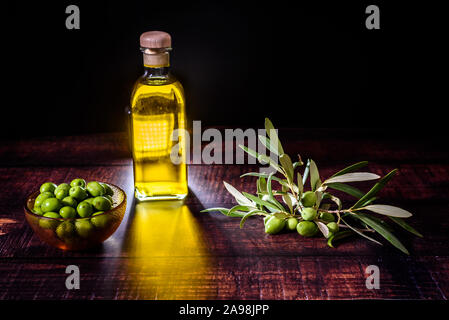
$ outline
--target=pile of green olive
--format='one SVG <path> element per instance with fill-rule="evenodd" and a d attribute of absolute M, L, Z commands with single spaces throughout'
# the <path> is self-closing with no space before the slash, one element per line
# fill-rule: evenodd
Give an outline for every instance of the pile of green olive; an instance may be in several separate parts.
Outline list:
<path fill-rule="evenodd" d="M 333 214 L 328 212 L 322 212 L 318 214 L 317 210 L 314 207 L 317 201 L 316 194 L 310 191 L 304 193 L 301 198 L 302 209 L 301 212 L 301 217 L 296 217 L 282 218 L 272 215 L 268 216 L 264 218 L 265 232 L 269 234 L 277 234 L 283 230 L 292 231 L 296 230 L 301 236 L 311 237 L 317 234 L 319 230 L 317 224 L 313 221 L 319 221 L 325 223 L 329 231 L 329 236 L 339 231 L 339 225 L 335 222 L 335 218 Z"/>
<path fill-rule="evenodd" d="M 92 226 L 99 228 L 105 227 L 109 219 L 101 214 L 111 209 L 113 204 L 113 198 L 114 193 L 112 189 L 108 184 L 95 181 L 87 183 L 84 179 L 78 178 L 69 183 L 62 183 L 58 185 L 51 182 L 45 182 L 40 187 L 40 194 L 36 197 L 32 211 L 36 214 L 44 217 L 70 220 L 82 218 L 91 218 L 78 220 L 74 223 L 60 223 L 56 220 L 46 219 L 39 219 L 39 226 L 46 229 L 57 229 L 58 235 L 72 234 L 75 230 L 82 237 L 88 237 L 92 231 Z"/>

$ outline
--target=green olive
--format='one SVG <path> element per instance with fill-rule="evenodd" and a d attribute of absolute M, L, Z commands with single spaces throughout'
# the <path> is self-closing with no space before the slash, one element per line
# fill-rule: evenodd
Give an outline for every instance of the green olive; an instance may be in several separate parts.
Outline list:
<path fill-rule="evenodd" d="M 263 219 L 264 223 L 264 225 L 266 225 L 267 221 L 273 216 L 269 215 L 267 217 L 266 215 Z"/>
<path fill-rule="evenodd" d="M 52 194 L 55 190 L 57 186 L 54 183 L 50 182 L 45 182 L 47 183 L 43 183 L 40 187 L 40 193 L 47 192 L 51 192 Z"/>
<path fill-rule="evenodd" d="M 54 192 L 56 194 L 57 191 L 62 190 L 67 190 L 67 192 L 69 191 L 70 187 L 70 185 L 66 183 L 62 183 L 60 184 L 56 187 L 56 188 Z"/>
<path fill-rule="evenodd" d="M 54 198 L 55 197 L 53 193 L 49 192 L 43 192 L 37 196 L 35 200 L 34 207 L 40 207 L 42 203 L 45 199 L 52 198 Z"/>
<path fill-rule="evenodd" d="M 55 194 L 54 192 L 56 198 L 60 200 L 64 199 L 65 197 L 69 196 L 69 190 L 67 189 L 58 189 L 60 190 L 55 190 Z"/>
<path fill-rule="evenodd" d="M 69 192 L 70 196 L 74 198 L 79 201 L 82 201 L 88 197 L 86 190 L 83 187 L 79 186 L 73 186 L 75 187 L 70 188 Z"/>
<path fill-rule="evenodd" d="M 83 201 L 79 203 L 76 210 L 77 210 L 78 215 L 83 218 L 90 217 L 94 211 L 92 206 L 89 202 L 85 201 Z"/>
<path fill-rule="evenodd" d="M 39 226 L 42 228 L 46 229 L 50 229 L 55 230 L 59 224 L 61 222 L 57 220 L 46 219 L 40 218 L 39 221 Z M 43 216 L 49 218 L 53 218 L 60 219 L 61 217 L 58 213 L 54 212 L 48 212 L 43 215 Z"/>
<path fill-rule="evenodd" d="M 41 207 L 42 212 L 46 213 L 49 212 L 58 212 L 62 206 L 60 200 L 56 198 L 46 198 L 42 203 L 40 207 Z"/>
<path fill-rule="evenodd" d="M 112 196 L 108 195 L 104 195 L 103 197 L 104 197 L 110 201 L 112 206 L 113 203 L 113 199 Z"/>
<path fill-rule="evenodd" d="M 286 222 L 285 219 L 280 218 L 273 216 L 267 221 L 267 222 L 265 225 L 265 232 L 269 234 L 276 234 L 280 232 L 284 227 Z"/>
<path fill-rule="evenodd" d="M 102 214 L 105 213 L 100 211 L 93 214 L 92 218 L 90 219 L 92 224 L 96 227 L 102 229 L 100 228 L 104 228 L 108 227 L 112 220 L 111 219 L 107 214 Z"/>
<path fill-rule="evenodd" d="M 42 209 L 39 207 L 34 207 L 32 211 L 34 213 L 38 215 L 43 215 Z"/>
<path fill-rule="evenodd" d="M 93 201 L 93 205 L 97 211 L 106 211 L 111 209 L 112 204 L 108 199 L 103 196 L 97 196 L 99 197 L 95 197 Z"/>
<path fill-rule="evenodd" d="M 339 227 L 337 223 L 335 222 L 331 222 L 327 224 L 327 228 L 328 228 L 330 232 L 335 233 L 339 231 Z"/>
<path fill-rule="evenodd" d="M 83 200 L 89 202 L 93 207 L 93 200 L 96 198 L 91 197 L 86 199 L 85 200 Z"/>
<path fill-rule="evenodd" d="M 70 184 L 71 187 L 73 187 L 77 186 L 85 188 L 86 186 L 86 181 L 84 179 L 78 178 L 73 180 L 72 180 Z"/>
<path fill-rule="evenodd" d="M 285 228 L 290 231 L 292 231 L 296 230 L 296 227 L 298 223 L 298 219 L 294 217 L 289 217 L 291 218 L 288 218 L 286 223 Z"/>
<path fill-rule="evenodd" d="M 102 195 L 106 194 L 104 187 L 98 182 L 96 181 L 92 181 L 88 183 L 86 188 L 89 193 L 92 197 L 102 196 Z"/>
<path fill-rule="evenodd" d="M 59 210 L 59 214 L 60 214 L 62 218 L 67 219 L 72 219 L 76 218 L 76 211 L 73 207 L 69 206 L 64 206 Z"/>
<path fill-rule="evenodd" d="M 114 193 L 112 189 L 108 184 L 104 183 L 100 183 L 103 187 L 105 191 L 105 194 L 111 196 L 115 195 L 114 194 Z"/>
<path fill-rule="evenodd" d="M 315 193 L 311 191 L 306 191 L 308 192 L 303 193 L 301 199 L 301 203 L 306 207 L 312 207 L 316 204 L 317 198 Z"/>
<path fill-rule="evenodd" d="M 335 220 L 335 218 L 333 214 L 328 212 L 321 212 L 319 216 L 320 219 L 326 222 L 334 222 Z"/>
<path fill-rule="evenodd" d="M 317 215 L 317 211 L 315 209 L 308 207 L 309 208 L 304 208 L 301 213 L 302 218 L 307 221 L 311 221 L 315 219 Z"/>
<path fill-rule="evenodd" d="M 318 232 L 318 228 L 316 224 L 314 222 L 308 221 L 302 221 L 298 223 L 296 229 L 299 234 L 306 237 L 310 237 L 314 235 Z"/>
<path fill-rule="evenodd" d="M 70 197 L 72 196 L 68 196 L 63 199 L 62 200 L 61 202 L 63 206 L 69 206 L 73 208 L 77 208 L 76 207 L 78 203 L 75 199 L 76 198 Z"/>
<path fill-rule="evenodd" d="M 95 230 L 93 224 L 88 220 L 77 220 L 75 223 L 76 230 L 79 236 L 83 238 L 88 238 L 93 234 Z"/>
<path fill-rule="evenodd" d="M 71 221 L 66 221 L 62 223 L 56 228 L 56 233 L 59 238 L 63 240 L 67 239 L 71 239 L 75 237 L 76 236 L 75 227 Z"/>

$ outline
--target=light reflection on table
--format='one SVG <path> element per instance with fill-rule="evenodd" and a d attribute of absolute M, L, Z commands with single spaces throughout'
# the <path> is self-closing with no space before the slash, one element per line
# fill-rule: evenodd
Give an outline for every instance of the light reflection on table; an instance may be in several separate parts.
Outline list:
<path fill-rule="evenodd" d="M 134 213 L 130 217 L 125 243 L 130 260 L 127 266 L 130 277 L 139 291 L 139 297 L 144 298 L 169 299 L 204 299 L 210 297 L 212 288 L 208 280 L 212 275 L 204 277 L 206 273 L 211 273 L 213 268 L 213 260 L 208 251 L 207 245 L 203 236 L 203 230 L 188 207 L 180 201 L 137 202 Z M 199 287 L 204 289 L 198 291 Z"/>

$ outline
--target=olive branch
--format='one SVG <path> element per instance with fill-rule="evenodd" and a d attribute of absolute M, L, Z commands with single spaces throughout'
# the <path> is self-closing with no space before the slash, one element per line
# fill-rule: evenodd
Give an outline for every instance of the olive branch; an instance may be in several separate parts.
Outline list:
<path fill-rule="evenodd" d="M 271 234 L 276 234 L 283 230 L 296 230 L 302 236 L 313 236 L 319 232 L 324 236 L 329 246 L 333 248 L 333 242 L 354 234 L 359 235 L 377 244 L 383 244 L 366 234 L 378 233 L 393 245 L 404 253 L 410 253 L 392 232 L 393 228 L 384 220 L 373 215 L 373 213 L 386 216 L 397 225 L 417 236 L 423 236 L 403 220 L 412 216 L 410 212 L 394 206 L 373 203 L 378 200 L 378 192 L 398 173 L 396 168 L 382 178 L 374 173 L 356 171 L 368 165 L 367 161 L 358 162 L 339 171 L 322 182 L 317 165 L 312 159 L 308 159 L 305 166 L 299 154 L 297 162 L 292 162 L 291 158 L 284 152 L 276 130 L 270 120 L 266 117 L 265 124 L 267 136 L 259 135 L 260 142 L 278 158 L 277 162 L 270 158 L 242 145 L 238 146 L 264 164 L 268 164 L 276 171 L 272 173 L 263 173 L 253 172 L 245 173 L 240 177 L 257 177 L 257 195 L 241 192 L 223 180 L 224 185 L 228 192 L 234 196 L 237 204 L 231 208 L 210 208 L 201 211 L 206 212 L 217 211 L 227 216 L 241 218 L 240 228 L 243 228 L 245 221 L 252 216 L 264 216 L 265 232 Z M 330 191 L 340 191 L 353 197 L 358 200 L 348 209 L 343 209 L 342 201 Z M 369 191 L 365 193 L 347 183 L 374 180 L 379 179 Z M 308 179 L 310 184 L 310 190 L 306 191 L 305 186 Z M 273 189 L 273 181 L 279 185 L 278 189 Z M 304 166 L 303 174 L 299 173 L 299 168 Z"/>

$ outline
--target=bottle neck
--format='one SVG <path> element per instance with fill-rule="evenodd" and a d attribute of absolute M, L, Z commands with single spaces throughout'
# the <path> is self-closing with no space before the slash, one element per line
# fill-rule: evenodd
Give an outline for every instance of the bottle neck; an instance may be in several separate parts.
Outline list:
<path fill-rule="evenodd" d="M 169 75 L 169 66 L 152 66 L 144 65 L 144 72 L 145 70 L 144 76 L 147 78 L 167 78 Z"/>

